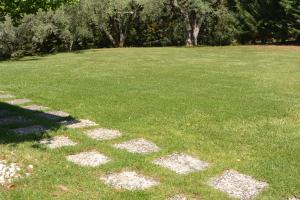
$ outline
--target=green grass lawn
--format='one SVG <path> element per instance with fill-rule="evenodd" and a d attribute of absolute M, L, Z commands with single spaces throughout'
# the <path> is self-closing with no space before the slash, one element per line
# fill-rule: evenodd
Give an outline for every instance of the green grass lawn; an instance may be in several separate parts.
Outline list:
<path fill-rule="evenodd" d="M 61 127 L 49 134 L 52 136 L 64 134 L 80 144 L 76 146 L 53 150 L 35 146 L 38 138 L 17 139 L 7 135 L 8 127 L 0 127 L 0 158 L 20 163 L 24 165 L 33 164 L 35 169 L 30 177 L 15 182 L 15 187 L 8 189 L 4 187 L 0 188 L 0 199 L 24 199 L 29 200 L 52 199 L 74 200 L 99 199 L 163 199 L 178 193 L 182 193 L 192 198 L 215 200 L 229 199 L 227 195 L 208 186 L 207 182 L 227 169 L 233 169 L 269 183 L 269 187 L 257 199 L 275 199 L 282 200 L 294 195 L 300 195 L 300 47 L 274 47 L 246 46 L 242 47 L 163 48 L 142 48 L 90 50 L 76 53 L 65 53 L 40 57 L 30 57 L 15 61 L 0 61 L 0 90 L 8 91 L 18 97 L 32 99 L 34 103 L 69 112 L 73 117 L 90 119 L 96 122 L 102 127 L 120 130 L 124 135 L 120 138 L 111 141 L 101 142 L 90 139 L 80 130 L 72 130 Z M 135 170 L 160 181 L 160 186 L 137 192 L 115 190 L 99 181 L 99 177 L 110 172 L 117 172 L 124 169 Z M 169 170 L 162 168 L 151 163 L 154 159 L 174 152 L 184 152 L 210 163 L 210 167 L 204 171 L 193 173 L 186 176 L 180 176 Z M 96 168 L 85 168 L 66 161 L 65 156 L 87 150 L 96 150 L 110 157 L 114 161 Z M 133 154 L 113 148 L 112 144 L 141 137 L 153 142 L 160 147 L 162 151 L 145 156 Z M 69 191 L 59 191 L 58 185 L 65 185 Z"/>

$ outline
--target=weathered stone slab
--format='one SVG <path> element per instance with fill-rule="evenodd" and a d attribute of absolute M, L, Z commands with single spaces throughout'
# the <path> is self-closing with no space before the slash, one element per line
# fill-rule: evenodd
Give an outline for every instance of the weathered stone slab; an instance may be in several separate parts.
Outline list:
<path fill-rule="evenodd" d="M 16 163 L 12 163 L 8 164 L 6 161 L 2 160 L 0 160 L 0 185 L 3 185 L 11 183 L 13 180 L 20 177 L 20 175 L 19 173 L 21 169 Z"/>
<path fill-rule="evenodd" d="M 131 153 L 148 154 L 155 152 L 157 152 L 161 149 L 155 144 L 144 139 L 132 139 L 134 140 L 127 141 L 119 144 L 115 144 L 114 146 L 115 148 L 122 149 L 126 150 Z"/>
<path fill-rule="evenodd" d="M 234 170 L 227 170 L 220 176 L 213 179 L 209 182 L 209 185 L 221 191 L 226 193 L 231 197 L 233 197 L 242 200 L 251 200 L 258 196 L 258 195 L 262 190 L 268 186 L 269 185 L 265 182 L 258 181 L 249 176 L 240 173 Z"/>
<path fill-rule="evenodd" d="M 49 108 L 44 106 L 38 105 L 27 105 L 29 106 L 24 106 L 21 108 L 33 111 L 42 111 L 50 109 Z"/>
<path fill-rule="evenodd" d="M 155 160 L 153 163 L 158 165 L 169 169 L 179 174 L 183 175 L 188 174 L 194 172 L 203 170 L 207 168 L 209 164 L 207 162 L 199 160 L 188 155 L 184 154 L 181 154 L 176 153 L 169 155 Z"/>
<path fill-rule="evenodd" d="M 33 121 L 22 116 L 8 116 L 10 117 L 0 118 L 0 125 L 4 126 L 5 125 L 12 125 L 17 124 L 15 125 L 29 123 Z"/>
<path fill-rule="evenodd" d="M 74 155 L 67 156 L 67 160 L 79 165 L 84 166 L 92 167 L 96 167 L 107 163 L 111 160 L 110 159 L 104 155 L 99 153 L 96 151 L 91 151 L 89 152 L 84 152 Z"/>
<path fill-rule="evenodd" d="M 40 144 L 43 144 L 48 146 L 48 148 L 53 149 L 69 146 L 73 146 L 77 145 L 77 143 L 72 141 L 72 140 L 65 136 L 57 136 L 53 138 L 46 138 L 40 141 Z"/>
<path fill-rule="evenodd" d="M 31 102 L 31 100 L 29 99 L 13 99 L 15 100 L 6 101 L 7 104 L 14 105 L 19 105 Z"/>
<path fill-rule="evenodd" d="M 125 172 L 111 174 L 104 176 L 100 178 L 104 183 L 113 187 L 116 189 L 136 190 L 142 190 L 155 186 L 159 184 L 160 183 L 152 178 L 146 177 L 137 173 L 133 171 L 123 171 Z"/>
<path fill-rule="evenodd" d="M 46 127 L 39 125 L 34 125 L 32 126 L 31 126 L 23 128 L 14 129 L 13 131 L 14 133 L 22 135 L 37 134 L 44 132 L 46 132 L 48 129 Z"/>
<path fill-rule="evenodd" d="M 112 130 L 108 129 L 99 128 L 97 129 L 91 130 L 86 132 L 87 136 L 93 139 L 101 141 L 105 140 L 109 140 L 117 138 L 122 136 L 122 133 L 116 130 Z"/>
<path fill-rule="evenodd" d="M 62 111 L 46 111 L 48 112 L 39 113 L 38 115 L 41 117 L 51 121 L 59 121 L 63 120 L 68 117 L 70 116 L 70 114 Z"/>
<path fill-rule="evenodd" d="M 73 129 L 80 128 L 86 128 L 91 127 L 99 125 L 98 124 L 92 121 L 85 119 L 81 119 L 77 120 L 69 120 L 61 122 L 61 124 L 67 126 L 65 127 Z"/>
<path fill-rule="evenodd" d="M 0 94 L 0 99 L 4 99 L 15 98 L 15 96 L 8 94 Z"/>
<path fill-rule="evenodd" d="M 187 200 L 187 197 L 183 195 L 176 195 L 174 196 L 167 199 L 168 200 Z"/>

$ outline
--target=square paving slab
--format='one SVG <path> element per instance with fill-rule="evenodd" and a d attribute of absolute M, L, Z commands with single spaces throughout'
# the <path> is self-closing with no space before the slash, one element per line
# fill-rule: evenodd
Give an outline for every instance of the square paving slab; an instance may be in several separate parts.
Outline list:
<path fill-rule="evenodd" d="M 59 121 L 63 120 L 68 117 L 70 116 L 70 114 L 62 111 L 46 111 L 48 112 L 39 113 L 38 115 L 43 118 L 51 121 Z"/>
<path fill-rule="evenodd" d="M 85 119 L 81 119 L 77 120 L 69 120 L 61 122 L 61 124 L 67 126 L 65 127 L 73 129 L 80 128 L 86 128 L 91 127 L 99 125 L 98 124 L 92 121 Z"/>
<path fill-rule="evenodd" d="M 28 103 L 32 101 L 29 99 L 13 99 L 15 100 L 6 101 L 6 103 L 13 105 L 18 105 Z"/>
<path fill-rule="evenodd" d="M 126 150 L 131 153 L 148 154 L 155 152 L 157 152 L 161 149 L 153 143 L 148 141 L 144 139 L 132 139 L 134 140 L 127 141 L 119 144 L 115 144 L 114 147 L 119 149 L 123 149 Z"/>
<path fill-rule="evenodd" d="M 209 184 L 210 185 L 215 188 L 221 191 L 226 193 L 230 196 L 238 199 L 245 200 L 250 200 L 255 198 L 262 190 L 268 186 L 269 185 L 265 182 L 261 182 L 256 180 L 249 176 L 240 173 L 234 170 L 227 170 L 220 176 L 213 179 Z"/>
<path fill-rule="evenodd" d="M 72 140 L 65 136 L 57 136 L 53 138 L 47 138 L 40 141 L 40 144 L 44 144 L 48 146 L 48 148 L 53 149 L 69 146 L 74 146 L 78 143 L 73 142 Z"/>
<path fill-rule="evenodd" d="M 74 155 L 67 156 L 67 160 L 79 165 L 84 166 L 92 167 L 96 167 L 107 163 L 111 160 L 110 159 L 104 155 L 99 153 L 96 151 L 91 151 L 89 152 L 84 152 Z"/>
<path fill-rule="evenodd" d="M 10 117 L 0 118 L 0 125 L 16 125 L 20 124 L 29 123 L 33 121 L 22 116 L 8 116 Z"/>
<path fill-rule="evenodd" d="M 105 140 L 111 140 L 122 136 L 122 135 L 119 131 L 115 130 L 106 129 L 100 128 L 92 130 L 86 132 L 87 136 L 93 139 L 102 141 Z"/>
<path fill-rule="evenodd" d="M 183 195 L 176 195 L 174 196 L 167 199 L 168 200 L 187 200 L 187 197 Z"/>
<path fill-rule="evenodd" d="M 133 171 L 123 171 L 125 172 L 111 174 L 104 176 L 100 178 L 104 183 L 111 186 L 116 189 L 136 190 L 143 190 L 159 184 L 160 183 L 152 178 L 146 177 L 137 173 Z"/>
<path fill-rule="evenodd" d="M 0 94 L 0 99 L 14 98 L 15 98 L 15 96 L 8 94 Z"/>
<path fill-rule="evenodd" d="M 46 132 L 48 129 L 46 127 L 39 125 L 35 125 L 31 126 L 23 128 L 14 129 L 13 132 L 17 134 L 23 135 L 34 134 L 38 134 L 44 132 Z"/>
<path fill-rule="evenodd" d="M 169 155 L 155 160 L 153 163 L 159 165 L 159 166 L 167 168 L 179 174 L 183 175 L 188 174 L 194 172 L 203 170 L 207 168 L 209 164 L 207 162 L 199 160 L 188 155 L 184 154 L 181 154 L 175 153 L 170 155 Z"/>
<path fill-rule="evenodd" d="M 24 106 L 21 108 L 33 111 L 40 111 L 47 110 L 50 108 L 39 105 L 30 105 L 28 106 Z"/>

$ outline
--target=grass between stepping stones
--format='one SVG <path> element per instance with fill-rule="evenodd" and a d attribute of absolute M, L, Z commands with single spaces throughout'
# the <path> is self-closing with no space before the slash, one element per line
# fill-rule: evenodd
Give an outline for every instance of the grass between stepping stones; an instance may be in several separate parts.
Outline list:
<path fill-rule="evenodd" d="M 20 60 L 0 62 L 0 89 L 19 98 L 31 98 L 33 104 L 46 106 L 54 110 L 59 110 L 69 113 L 76 119 L 88 119 L 100 125 L 85 129 L 68 129 L 64 126 L 57 126 L 44 137 L 50 138 L 60 135 L 67 136 L 79 145 L 56 149 L 50 149 L 39 144 L 40 136 L 16 137 L 7 133 L 7 129 L 21 128 L 17 125 L 0 128 L 0 157 L 12 163 L 33 164 L 34 170 L 30 177 L 17 181 L 13 190 L 0 187 L 0 199 L 12 200 L 17 199 L 57 199 L 61 200 L 76 199 L 120 199 L 124 200 L 147 199 L 159 200 L 168 198 L 178 194 L 183 194 L 188 198 L 228 200 L 228 195 L 206 184 L 210 179 L 219 176 L 229 168 L 268 183 L 268 187 L 260 193 L 257 199 L 286 199 L 300 194 L 299 173 L 300 153 L 300 65 L 299 58 L 300 50 L 277 47 L 238 47 L 175 48 L 153 48 L 105 49 L 59 54 Z M 99 180 L 100 176 L 125 170 L 136 171 L 146 176 L 158 178 L 161 185 L 141 191 L 118 191 Z M 171 154 L 174 152 L 183 153 L 210 163 L 209 168 L 183 176 L 151 163 L 157 159 Z M 95 150 L 109 157 L 112 161 L 95 168 L 81 167 L 65 160 L 65 156 Z M 111 146 L 136 138 L 143 138 L 157 145 L 161 151 L 147 155 L 133 154 Z M 101 127 L 120 131 L 124 135 L 111 141 L 100 142 L 86 136 L 85 131 Z M 52 122 L 37 117 L 29 111 L 20 111 L 16 106 L 11 112 L 33 119 L 35 124 L 54 126 Z M 57 186 L 65 186 L 69 190 L 57 193 Z M 0 105 L 0 110 L 8 108 Z"/>

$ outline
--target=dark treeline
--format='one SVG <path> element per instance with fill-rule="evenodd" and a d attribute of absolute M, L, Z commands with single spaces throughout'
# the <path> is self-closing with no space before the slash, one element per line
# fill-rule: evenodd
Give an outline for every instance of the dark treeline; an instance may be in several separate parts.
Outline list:
<path fill-rule="evenodd" d="M 33 55 L 37 53 L 46 53 L 77 50 L 102 47 L 145 46 L 153 46 L 186 45 L 190 46 L 203 45 L 257 44 L 272 44 L 276 43 L 287 44 L 300 44 L 300 0 L 167 0 L 107 0 L 53 1 L 41 0 L 32 5 L 31 1 L 18 1 L 4 0 L 0 5 L 0 58 L 7 58 L 28 55 Z"/>

